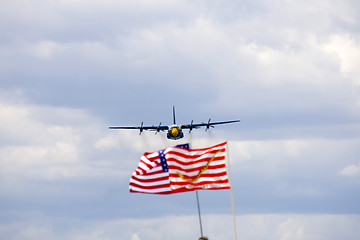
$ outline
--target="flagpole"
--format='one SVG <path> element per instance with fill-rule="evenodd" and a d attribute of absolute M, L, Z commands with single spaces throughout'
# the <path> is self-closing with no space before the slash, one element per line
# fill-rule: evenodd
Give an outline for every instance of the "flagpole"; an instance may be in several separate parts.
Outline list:
<path fill-rule="evenodd" d="M 200 227 L 201 237 L 203 236 L 203 232 L 202 225 L 201 216 L 200 207 L 198 194 L 198 190 L 194 191 L 196 192 L 197 202 L 198 211 L 199 219 Z"/>
<path fill-rule="evenodd" d="M 199 222 L 200 228 L 201 238 L 203 235 L 202 222 L 201 218 L 200 205 L 199 201 L 198 190 L 194 191 L 196 192 L 197 205 L 198 211 Z M 192 139 L 191 137 L 189 142 L 192 146 Z"/>
<path fill-rule="evenodd" d="M 231 202 L 232 208 L 233 221 L 234 231 L 235 240 L 237 240 L 237 236 L 236 219 L 235 214 L 234 201 L 232 185 L 231 172 L 230 162 L 229 153 L 229 149 L 228 142 L 226 142 L 227 159 L 228 163 L 228 172 L 230 187 Z"/>

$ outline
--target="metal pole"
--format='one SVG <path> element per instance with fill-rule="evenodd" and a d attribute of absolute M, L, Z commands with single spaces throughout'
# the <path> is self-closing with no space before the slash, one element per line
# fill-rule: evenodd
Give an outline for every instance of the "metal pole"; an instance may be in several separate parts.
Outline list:
<path fill-rule="evenodd" d="M 231 202 L 232 208 L 233 222 L 234 230 L 234 234 L 235 240 L 239 239 L 238 238 L 237 235 L 236 218 L 234 204 L 234 199 L 232 187 L 231 170 L 230 164 L 229 151 L 229 147 L 227 142 L 226 147 L 227 154 L 228 168 L 228 172 L 230 187 Z"/>
<path fill-rule="evenodd" d="M 197 204 L 198 210 L 199 220 L 200 226 L 201 238 L 203 235 L 203 231 L 202 226 L 201 215 L 199 202 L 198 191 L 196 190 Z"/>

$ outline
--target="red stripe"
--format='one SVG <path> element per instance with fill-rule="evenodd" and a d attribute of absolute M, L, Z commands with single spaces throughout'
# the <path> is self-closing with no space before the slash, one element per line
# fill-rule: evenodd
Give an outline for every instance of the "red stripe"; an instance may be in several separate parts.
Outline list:
<path fill-rule="evenodd" d="M 151 162 L 156 162 L 154 161 L 159 160 L 160 162 L 158 154 L 148 153 L 143 155 L 144 156 Z M 149 155 L 154 155 L 152 157 Z"/>
<path fill-rule="evenodd" d="M 142 163 L 143 164 L 149 169 L 151 169 L 153 166 L 143 160 L 142 159 L 139 165 Z M 146 171 L 142 169 L 144 168 L 140 168 L 143 170 L 144 173 Z"/>
<path fill-rule="evenodd" d="M 132 176 L 131 179 L 133 179 L 137 181 L 147 183 L 161 181 L 167 180 L 170 178 L 167 176 L 156 178 L 151 178 L 147 179 L 139 178 L 135 176 Z"/>
<path fill-rule="evenodd" d="M 203 181 L 198 183 L 184 182 L 176 182 L 172 184 L 175 186 L 185 186 L 189 185 L 194 186 L 201 186 L 211 184 L 211 185 L 218 184 L 228 184 L 228 180 L 227 179 L 225 180 L 208 181 Z"/>
<path fill-rule="evenodd" d="M 169 170 L 174 171 L 178 170 L 176 171 L 190 172 L 199 171 L 204 168 L 204 166 L 195 168 L 187 169 L 182 168 L 178 166 L 175 166 L 171 165 L 170 167 L 169 165 Z M 225 164 L 222 164 L 214 166 L 209 165 L 207 169 L 209 170 L 213 170 L 224 169 L 224 172 L 226 172 Z"/>
<path fill-rule="evenodd" d="M 209 147 L 205 148 L 191 149 L 186 149 L 184 150 L 193 151 L 204 151 L 209 150 L 215 148 L 224 148 L 227 142 L 225 142 Z M 174 147 L 172 148 L 169 149 L 183 149 L 185 148 Z"/>
<path fill-rule="evenodd" d="M 136 192 L 152 194 L 169 194 L 181 192 L 192 191 L 198 189 L 229 189 L 229 186 L 219 186 L 228 184 L 228 182 L 225 163 L 219 161 L 225 161 L 225 146 L 226 142 L 208 148 L 187 150 L 188 149 L 170 148 L 166 149 L 165 152 L 171 173 L 171 178 L 181 179 L 181 182 L 174 182 L 174 186 L 178 187 L 176 190 L 161 192 L 164 188 L 170 188 L 170 183 L 160 183 L 160 181 L 165 181 L 170 180 L 169 175 L 158 177 L 157 174 L 163 174 L 162 168 L 158 167 L 161 165 L 157 152 L 151 153 L 144 153 L 144 157 L 149 161 L 143 160 L 140 162 L 150 169 L 146 170 L 138 166 L 133 175 L 130 184 L 130 192 Z M 218 151 L 222 152 L 218 155 L 215 155 L 214 159 L 208 166 L 207 170 L 219 170 L 219 173 L 212 173 L 208 171 L 204 171 L 196 183 L 184 181 L 173 171 L 181 171 L 186 174 L 183 176 L 190 179 L 195 177 L 193 176 L 189 176 L 189 173 L 198 172 L 205 167 L 207 163 Z M 201 181 L 204 178 L 226 178 L 219 180 L 215 179 L 213 180 Z M 183 168 L 199 164 L 204 166 L 192 167 L 186 170 Z M 205 153 L 211 156 L 204 158 Z M 152 186 L 146 186 L 146 184 L 156 184 Z M 180 166 L 174 166 L 174 164 L 178 164 Z M 144 174 L 139 174 L 140 170 Z M 217 161 L 220 165 L 216 165 Z M 132 188 L 139 188 L 135 190 Z"/>
<path fill-rule="evenodd" d="M 152 186 L 147 186 L 139 185 L 133 182 L 132 183 L 131 181 L 130 186 L 132 186 L 142 189 L 150 190 L 164 188 L 169 188 L 170 186 L 169 184 L 165 184 Z"/>
<path fill-rule="evenodd" d="M 220 177 L 227 176 L 227 173 L 225 172 L 221 172 L 219 173 L 209 173 L 207 174 L 205 173 L 201 175 L 200 179 L 203 178 L 207 177 L 210 178 Z M 196 177 L 197 176 L 192 175 L 192 176 L 184 174 L 183 173 L 183 177 L 186 179 L 192 179 Z M 170 177 L 176 178 L 180 178 L 178 174 L 170 174 Z"/>
<path fill-rule="evenodd" d="M 222 190 L 229 189 L 231 188 L 227 186 L 225 187 L 221 187 L 207 188 L 205 189 L 201 187 L 194 187 L 190 189 L 188 188 L 182 188 L 174 190 L 173 189 L 171 193 L 180 193 L 192 191 L 199 190 Z"/>
<path fill-rule="evenodd" d="M 178 159 L 173 157 L 167 156 L 167 161 L 169 162 L 173 162 L 177 163 L 181 165 L 188 166 L 195 164 L 204 163 L 202 162 L 206 163 L 211 160 L 212 157 L 200 159 L 199 160 L 187 161 L 188 162 L 183 161 L 183 159 Z M 223 161 L 225 158 L 225 156 L 218 156 L 214 158 L 212 162 L 221 161 Z M 188 160 L 186 157 L 185 159 Z"/>
<path fill-rule="evenodd" d="M 183 149 L 186 150 L 189 154 L 176 151 L 172 150 L 172 151 L 165 152 L 166 155 L 168 155 L 172 154 L 182 158 L 191 159 L 195 159 L 199 158 L 204 155 L 208 154 L 212 154 L 212 155 L 219 151 L 222 153 L 226 150 L 224 149 L 214 149 L 210 151 L 206 151 L 201 153 L 197 155 L 194 155 L 191 153 L 195 152 L 187 149 Z"/>
<path fill-rule="evenodd" d="M 150 192 L 138 191 L 130 189 L 130 192 L 135 193 L 151 194 L 167 195 L 170 194 L 176 193 L 175 191 L 171 191 L 157 192 Z"/>
<path fill-rule="evenodd" d="M 147 173 L 146 176 L 150 176 L 159 174 L 164 173 L 162 170 L 158 170 L 160 171 L 156 171 L 149 173 Z"/>

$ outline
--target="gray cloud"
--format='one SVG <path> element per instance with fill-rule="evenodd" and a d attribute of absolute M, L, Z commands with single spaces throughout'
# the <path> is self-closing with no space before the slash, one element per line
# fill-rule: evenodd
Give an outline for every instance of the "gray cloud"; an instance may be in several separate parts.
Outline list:
<path fill-rule="evenodd" d="M 6 224 L 3 228 L 2 235 L 9 238 L 46 239 L 61 239 L 65 238 L 78 239 L 112 239 L 120 237 L 127 239 L 135 240 L 150 239 L 148 240 L 165 239 L 170 235 L 175 239 L 180 239 L 188 238 L 197 239 L 200 235 L 200 231 L 198 227 L 198 220 L 196 216 L 172 216 L 164 218 L 155 217 L 148 220 L 131 218 L 121 219 L 110 219 L 106 221 L 98 221 L 88 220 L 79 224 L 78 220 L 72 219 L 65 223 L 60 219 L 48 219 L 43 216 L 27 216 L 39 219 L 35 222 L 29 223 L 20 223 Z M 346 239 L 353 240 L 357 239 L 359 235 L 358 227 L 359 217 L 352 215 L 319 215 L 273 214 L 259 215 L 238 215 L 237 220 L 238 238 L 265 239 L 307 239 L 334 240 L 340 237 L 346 237 Z M 233 224 L 231 215 L 221 214 L 223 215 L 204 215 L 203 220 L 204 234 L 208 236 L 212 239 L 218 239 L 223 238 L 230 239 L 234 238 Z M 69 230 L 63 233 L 62 228 Z"/>
<path fill-rule="evenodd" d="M 358 2 L 352 1 L 331 1 L 294 3 L 286 1 L 219 2 L 215 1 L 144 1 L 133 3 L 122 1 L 65 1 L 34 1 L 31 5 L 24 1 L 3 2 L 0 12 L 0 81 L 0 174 L 1 232 L 10 239 L 24 238 L 31 239 L 86 238 L 91 239 L 115 238 L 118 226 L 125 230 L 127 239 L 138 240 L 150 235 L 153 239 L 165 238 L 161 226 L 150 231 L 151 221 L 161 222 L 167 219 L 182 223 L 178 238 L 196 238 L 198 233 L 183 222 L 195 222 L 196 207 L 192 193 L 172 196 L 154 196 L 128 193 L 128 180 L 143 152 L 157 150 L 175 144 L 161 135 L 108 131 L 107 125 L 120 125 L 172 123 L 171 106 L 176 105 L 178 122 L 241 119 L 241 123 L 217 128 L 210 132 L 199 131 L 185 137 L 184 141 L 192 141 L 193 146 L 205 146 L 229 139 L 237 213 L 261 214 L 244 218 L 262 231 L 255 233 L 240 230 L 240 235 L 258 239 L 268 236 L 274 239 L 330 239 L 355 225 L 357 215 L 332 215 L 328 222 L 325 214 L 358 214 L 359 186 L 359 81 L 360 73 L 356 64 L 360 59 Z M 222 202 L 230 202 L 228 191 L 202 191 L 201 196 L 204 211 L 215 216 L 232 211 Z M 292 213 L 321 215 L 263 216 L 264 213 Z M 226 233 L 213 231 L 210 238 L 230 238 Z M 312 224 L 322 229 L 332 229 L 331 233 L 317 232 Z M 143 226 L 139 231 L 129 226 L 128 221 Z M 352 232 L 346 239 L 357 239 L 358 233 Z M 277 221 L 272 226 L 270 219 Z"/>

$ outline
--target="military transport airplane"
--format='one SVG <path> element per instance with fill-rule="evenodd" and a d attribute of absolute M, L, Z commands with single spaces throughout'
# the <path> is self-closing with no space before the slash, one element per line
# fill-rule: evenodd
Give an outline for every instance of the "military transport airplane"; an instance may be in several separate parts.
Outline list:
<path fill-rule="evenodd" d="M 210 127 L 214 127 L 214 125 L 226 124 L 231 123 L 240 122 L 240 120 L 235 120 L 219 122 L 210 122 L 211 120 L 210 118 L 207 123 L 204 123 L 194 124 L 192 120 L 190 124 L 181 125 L 177 125 L 176 123 L 175 114 L 175 107 L 173 107 L 173 125 L 168 126 L 164 125 L 160 125 L 163 123 L 161 123 L 157 126 L 151 125 L 153 126 L 143 126 L 143 122 L 141 122 L 141 125 L 132 127 L 133 126 L 112 126 L 108 128 L 111 129 L 135 129 L 141 131 L 139 132 L 140 136 L 143 131 L 143 130 L 156 131 L 155 134 L 156 134 L 161 131 L 166 131 L 167 129 L 167 138 L 169 139 L 176 140 L 180 139 L 184 137 L 183 129 L 189 129 L 189 133 L 194 129 L 201 128 L 199 127 L 205 126 L 207 131 Z"/>

